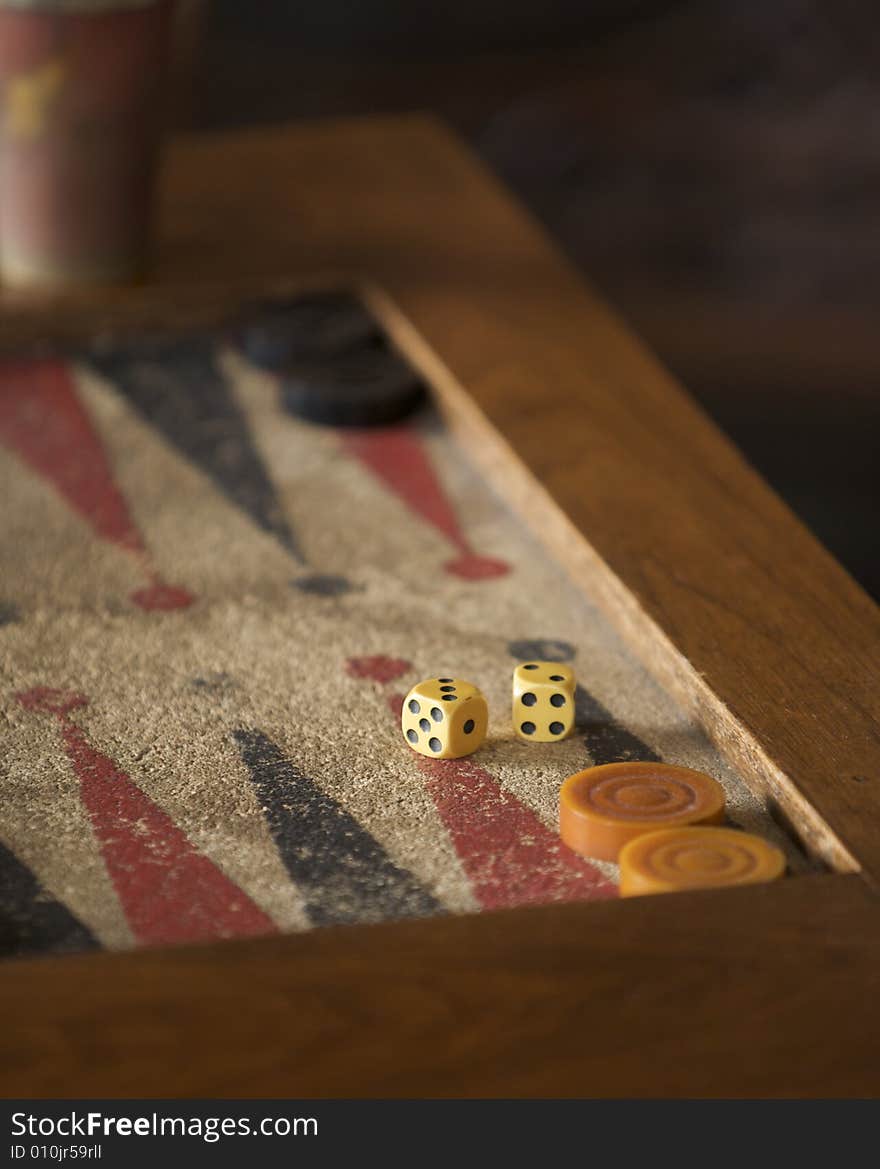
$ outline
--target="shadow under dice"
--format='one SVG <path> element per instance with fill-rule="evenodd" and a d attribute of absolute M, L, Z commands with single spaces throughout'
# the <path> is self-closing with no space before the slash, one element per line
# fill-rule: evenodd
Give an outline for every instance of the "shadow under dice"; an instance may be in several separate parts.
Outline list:
<path fill-rule="evenodd" d="M 573 730 L 575 718 L 575 674 L 569 665 L 557 662 L 536 661 L 519 664 L 514 670 L 513 679 L 512 719 L 515 732 L 524 741 L 552 742 L 565 739 Z"/>
<path fill-rule="evenodd" d="M 466 681 L 446 677 L 430 679 L 420 682 L 410 690 L 404 701 L 402 713 L 402 729 L 405 740 L 412 749 L 425 756 L 440 758 L 459 758 L 470 754 L 478 748 L 485 739 L 488 722 L 488 707 L 484 696 L 477 687 Z"/>

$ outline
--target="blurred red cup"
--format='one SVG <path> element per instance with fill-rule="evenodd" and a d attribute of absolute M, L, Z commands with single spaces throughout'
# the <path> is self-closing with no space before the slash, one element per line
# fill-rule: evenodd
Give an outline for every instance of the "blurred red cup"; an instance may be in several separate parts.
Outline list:
<path fill-rule="evenodd" d="M 130 281 L 143 275 L 149 247 L 153 196 L 164 113 L 164 85 L 172 0 L 0 0 L 0 280 L 13 287 L 57 287 Z"/>

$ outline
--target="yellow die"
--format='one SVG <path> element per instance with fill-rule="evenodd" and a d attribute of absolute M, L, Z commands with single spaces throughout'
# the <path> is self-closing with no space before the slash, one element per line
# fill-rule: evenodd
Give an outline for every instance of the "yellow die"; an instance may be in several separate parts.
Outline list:
<path fill-rule="evenodd" d="M 564 739 L 571 734 L 575 724 L 575 694 L 576 682 L 574 671 L 567 665 L 556 662 L 536 661 L 519 664 L 514 670 L 513 683 L 512 722 L 517 735 L 525 741 L 555 742 Z"/>
<path fill-rule="evenodd" d="M 402 713 L 402 729 L 405 740 L 417 752 L 428 757 L 445 758 L 457 758 L 468 755 L 477 749 L 485 739 L 488 722 L 488 709 L 486 699 L 477 687 L 466 681 L 446 677 L 425 680 L 412 688 L 404 701 Z"/>

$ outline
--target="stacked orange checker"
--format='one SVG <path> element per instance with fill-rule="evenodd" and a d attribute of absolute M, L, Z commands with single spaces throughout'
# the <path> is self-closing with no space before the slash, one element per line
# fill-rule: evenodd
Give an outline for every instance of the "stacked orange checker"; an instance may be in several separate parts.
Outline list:
<path fill-rule="evenodd" d="M 621 848 L 639 836 L 662 828 L 720 823 L 724 818 L 725 796 L 722 786 L 709 776 L 688 768 L 653 762 L 634 762 L 601 765 L 584 770 L 566 779 L 560 793 L 560 833 L 563 841 L 581 855 L 617 862 Z"/>
<path fill-rule="evenodd" d="M 781 850 L 758 837 L 747 833 L 723 828 L 689 827 L 650 832 L 629 842 L 620 853 L 620 893 L 622 897 L 773 881 L 783 875 L 787 863 Z"/>

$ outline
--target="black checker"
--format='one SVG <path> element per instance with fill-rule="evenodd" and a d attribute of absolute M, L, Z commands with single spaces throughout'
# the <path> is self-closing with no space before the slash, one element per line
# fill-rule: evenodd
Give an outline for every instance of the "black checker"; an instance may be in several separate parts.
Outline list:
<path fill-rule="evenodd" d="M 293 361 L 332 357 L 379 337 L 380 332 L 376 321 L 358 300 L 347 293 L 327 292 L 313 295 L 262 302 L 245 311 L 243 323 L 238 327 L 238 341 L 247 359 L 261 368 L 280 373 Z"/>
<path fill-rule="evenodd" d="M 339 354 L 313 359 L 292 362 L 280 373 L 282 405 L 289 412 L 314 423 L 343 427 L 361 427 L 387 425 L 402 420 L 420 406 L 425 396 L 424 386 L 416 373 L 396 352 L 383 342 L 375 342 Z"/>

